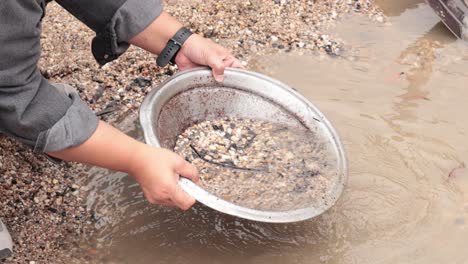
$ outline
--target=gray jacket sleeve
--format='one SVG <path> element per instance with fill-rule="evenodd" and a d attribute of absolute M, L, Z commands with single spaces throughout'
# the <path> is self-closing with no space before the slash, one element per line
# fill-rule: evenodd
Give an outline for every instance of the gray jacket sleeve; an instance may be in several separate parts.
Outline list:
<path fill-rule="evenodd" d="M 83 101 L 82 102 L 76 94 L 68 93 L 61 87 L 50 84 L 41 74 L 37 67 L 37 63 L 40 56 L 41 19 L 44 14 L 44 2 L 40 0 L 8 0 L 0 2 L 0 121 L 0 131 L 17 139 L 32 147 L 38 152 L 47 152 L 60 150 L 83 143 L 96 129 L 98 121 L 96 117 Z"/>
<path fill-rule="evenodd" d="M 96 60 L 99 64 L 103 65 L 117 58 L 129 48 L 128 40 L 142 31 L 153 21 L 159 16 L 163 9 L 160 0 L 65 0 L 55 0 L 59 4 L 97 33 L 92 42 L 92 52 Z"/>
<path fill-rule="evenodd" d="M 35 152 L 49 152 L 56 151 L 79 145 L 89 138 L 97 127 L 98 119 L 78 95 L 70 91 L 64 86 L 50 84 L 41 74 L 37 67 L 40 51 L 41 20 L 44 14 L 44 0 L 0 0 L 0 132 L 4 133 L 17 139 L 34 148 Z M 128 46 L 126 40 L 141 31 L 161 13 L 160 1 L 146 0 L 102 0 L 96 1 L 92 0 L 68 1 L 63 0 L 59 2 L 98 33 L 93 45 L 93 51 L 98 60 L 102 58 L 104 63 L 116 58 L 125 51 Z M 145 16 L 140 20 L 139 9 L 144 10 Z M 72 2 L 81 3 L 81 7 L 73 6 Z M 137 5 L 144 2 L 147 6 Z M 152 12 L 147 11 L 152 8 Z"/>

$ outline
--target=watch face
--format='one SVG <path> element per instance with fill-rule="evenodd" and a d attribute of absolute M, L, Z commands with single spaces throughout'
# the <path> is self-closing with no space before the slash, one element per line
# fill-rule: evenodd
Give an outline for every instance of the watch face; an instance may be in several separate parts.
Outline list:
<path fill-rule="evenodd" d="M 426 0 L 431 7 L 440 18 L 450 31 L 459 38 L 463 39 L 468 40 L 468 0 Z"/>

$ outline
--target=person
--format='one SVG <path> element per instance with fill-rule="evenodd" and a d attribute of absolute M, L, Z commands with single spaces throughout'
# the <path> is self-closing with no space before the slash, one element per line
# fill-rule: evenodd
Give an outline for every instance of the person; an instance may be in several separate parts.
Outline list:
<path fill-rule="evenodd" d="M 98 118 L 68 85 L 50 83 L 41 74 L 37 66 L 40 54 L 41 21 L 45 14 L 46 0 L 1 0 L 0 6 L 0 131 L 32 147 L 35 152 L 42 153 L 61 160 L 80 162 L 128 173 L 134 177 L 139 184 L 147 200 L 151 203 L 189 209 L 196 201 L 182 190 L 178 183 L 179 175 L 199 183 L 199 176 L 196 168 L 179 156 L 168 150 L 147 145 L 131 138 Z M 242 67 L 240 62 L 223 47 L 199 35 L 190 33 L 179 21 L 164 11 L 160 0 L 56 0 L 57 3 L 97 33 L 91 44 L 92 55 L 102 65 L 118 58 L 131 44 L 158 55 L 158 65 L 163 66 L 169 61 L 175 62 L 180 70 L 202 65 L 211 67 L 215 80 L 222 82 L 225 67 Z M 5 227 L 1 223 L 0 236 L 0 258 L 11 254 L 11 240 Z"/>

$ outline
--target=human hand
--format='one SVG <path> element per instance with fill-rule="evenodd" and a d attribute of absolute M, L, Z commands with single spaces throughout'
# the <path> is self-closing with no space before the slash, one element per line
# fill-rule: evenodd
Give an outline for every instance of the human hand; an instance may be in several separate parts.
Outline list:
<path fill-rule="evenodd" d="M 107 123 L 100 121 L 94 133 L 83 143 L 77 146 L 54 152 L 46 153 L 61 160 L 74 161 L 128 173 L 133 176 L 140 185 L 147 200 L 152 203 L 171 206 L 177 206 L 185 210 L 189 208 L 195 203 L 194 199 L 182 190 L 178 182 L 179 176 L 183 176 L 200 185 L 200 181 L 196 167 L 186 161 L 181 157 L 171 151 L 161 148 L 155 148 L 135 140 Z"/>
<path fill-rule="evenodd" d="M 200 181 L 196 167 L 186 161 L 175 153 L 163 148 L 155 148 L 148 145 L 142 144 L 136 155 L 134 167 L 132 166 L 130 173 L 134 177 L 141 187 L 146 198 L 150 203 L 168 206 L 177 206 L 183 210 L 187 210 L 195 203 L 195 199 L 186 193 L 180 186 L 178 182 L 179 175 L 187 178 L 200 185 Z"/>
<path fill-rule="evenodd" d="M 224 71 L 226 67 L 243 68 L 243 67 L 239 60 L 229 53 L 226 49 L 210 40 L 211 39 L 204 38 L 196 34 L 192 34 L 186 41 L 178 53 L 175 59 L 177 65 L 180 70 L 190 69 L 191 68 L 201 66 L 208 66 L 212 69 L 215 80 L 219 82 L 222 82 L 224 78 Z"/>

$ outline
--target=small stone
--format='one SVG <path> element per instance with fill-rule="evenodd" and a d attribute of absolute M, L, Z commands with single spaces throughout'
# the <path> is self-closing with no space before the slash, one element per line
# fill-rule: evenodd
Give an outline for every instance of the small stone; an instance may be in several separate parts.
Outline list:
<path fill-rule="evenodd" d="M 274 0 L 275 4 L 283 5 L 287 4 L 289 0 Z"/>
<path fill-rule="evenodd" d="M 139 78 L 134 79 L 133 83 L 137 84 L 138 86 L 143 88 L 144 87 L 150 86 L 152 83 L 152 81 L 148 79 L 146 79 L 142 77 L 137 77 Z"/>
<path fill-rule="evenodd" d="M 377 22 L 382 23 L 385 21 L 383 17 L 384 16 L 378 16 L 375 18 Z"/>
<path fill-rule="evenodd" d="M 178 69 L 177 65 L 169 65 L 169 70 L 174 73 L 174 71 L 175 73 Z"/>
<path fill-rule="evenodd" d="M 61 205 L 63 202 L 63 197 L 58 197 L 55 202 L 56 205 Z"/>
<path fill-rule="evenodd" d="M 275 36 L 271 36 L 271 40 L 272 42 L 276 42 L 280 39 L 279 38 Z"/>

